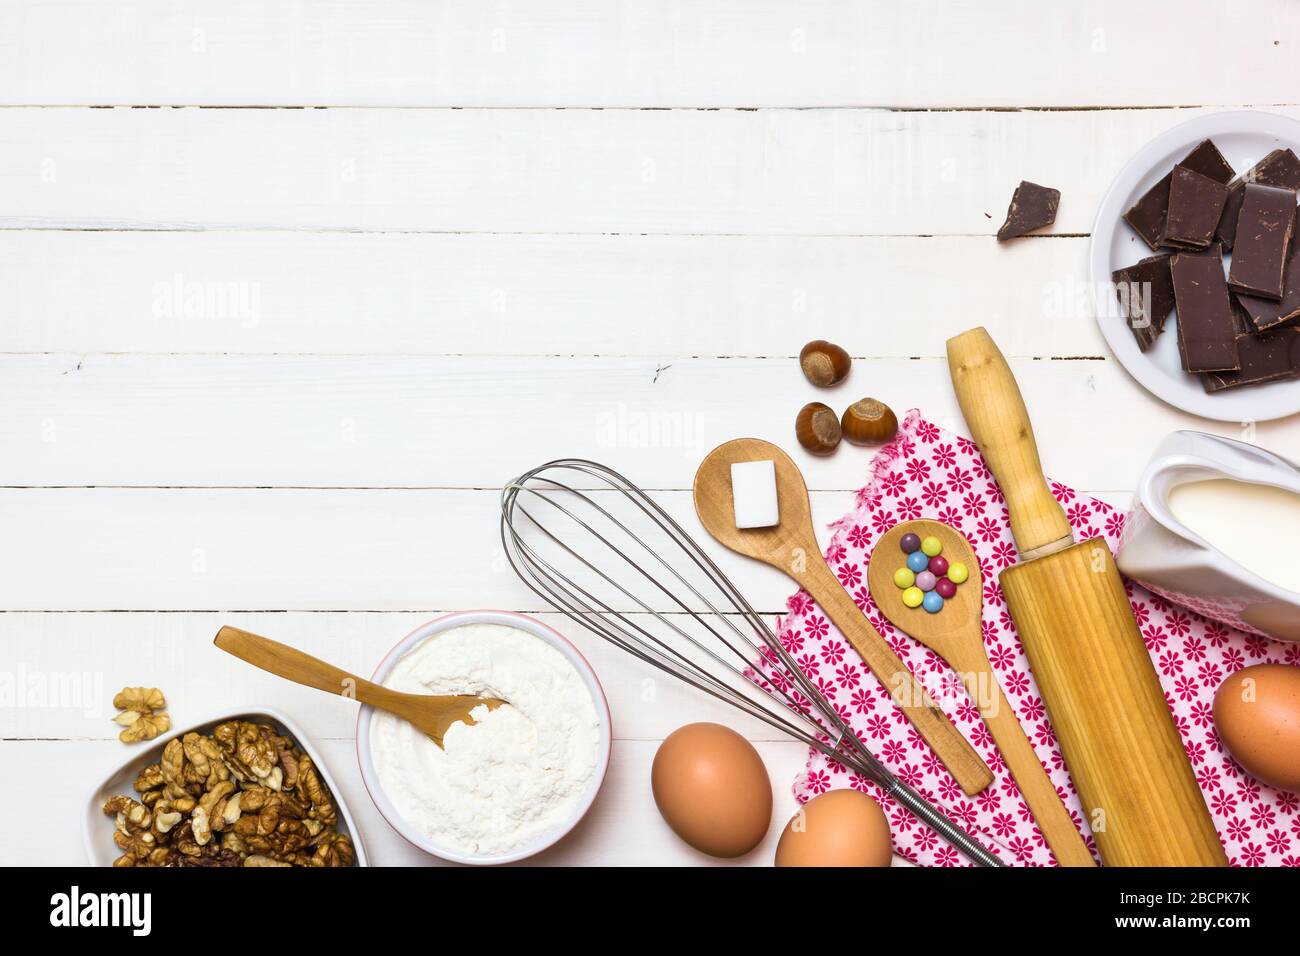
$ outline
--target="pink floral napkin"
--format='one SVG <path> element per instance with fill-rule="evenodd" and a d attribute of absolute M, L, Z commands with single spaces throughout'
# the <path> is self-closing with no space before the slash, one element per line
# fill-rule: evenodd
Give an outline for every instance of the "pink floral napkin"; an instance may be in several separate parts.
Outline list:
<path fill-rule="evenodd" d="M 1052 865 L 1053 859 L 973 704 L 943 660 L 886 622 L 870 598 L 865 573 L 876 539 L 899 521 L 925 518 L 943 521 L 963 532 L 974 546 L 984 578 L 984 639 L 992 667 L 1045 767 L 1094 849 L 1039 694 L 997 583 L 997 573 L 1018 560 L 1003 499 L 974 443 L 940 429 L 911 411 L 896 438 L 875 457 L 870 483 L 857 493 L 855 509 L 838 522 L 826 556 L 832 569 L 867 616 L 990 766 L 997 779 L 986 791 L 968 798 L 897 708 L 860 658 L 804 591 L 792 596 L 778 630 L 782 643 L 884 764 L 973 832 L 984 834 L 992 849 L 1013 865 Z M 1300 866 L 1300 796 L 1263 786 L 1244 773 L 1219 744 L 1211 717 L 1212 696 L 1224 678 L 1245 666 L 1267 662 L 1300 665 L 1300 646 L 1273 642 L 1203 619 L 1130 583 L 1128 595 L 1230 862 L 1240 866 Z M 794 784 L 801 802 L 832 788 L 855 787 L 874 795 L 890 817 L 896 852 L 917 865 L 968 866 L 966 859 L 870 783 L 813 750 L 804 773 Z M 1052 492 L 1065 508 L 1078 541 L 1100 534 L 1114 551 L 1125 519 L 1113 508 L 1053 481 Z"/>

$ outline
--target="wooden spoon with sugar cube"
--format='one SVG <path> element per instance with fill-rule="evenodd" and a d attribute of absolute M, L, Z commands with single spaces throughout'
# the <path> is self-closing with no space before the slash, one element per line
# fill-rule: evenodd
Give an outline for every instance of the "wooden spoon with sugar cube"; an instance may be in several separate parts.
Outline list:
<path fill-rule="evenodd" d="M 726 548 L 781 570 L 808 593 L 855 648 L 877 679 L 890 691 L 896 705 L 905 714 L 968 795 L 980 792 L 992 782 L 993 774 L 872 625 L 825 562 L 813 531 L 808 491 L 798 467 L 780 448 L 766 441 L 745 438 L 728 442 L 711 451 L 699 466 L 694 481 L 694 498 L 697 514 L 705 529 Z M 731 465 L 759 461 L 772 461 L 777 485 L 778 521 L 770 527 L 738 529 L 733 502 Z"/>

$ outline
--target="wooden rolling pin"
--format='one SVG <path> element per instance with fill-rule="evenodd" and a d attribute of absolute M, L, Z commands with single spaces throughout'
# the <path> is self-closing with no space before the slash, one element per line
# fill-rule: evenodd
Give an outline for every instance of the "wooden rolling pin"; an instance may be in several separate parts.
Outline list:
<path fill-rule="evenodd" d="M 1004 358 L 984 328 L 977 328 L 947 341 L 950 372 L 965 420 L 1005 497 L 1020 561 L 1000 574 L 1000 583 L 1104 864 L 1111 866 L 1227 866 L 1226 857 L 1183 747 L 1109 549 L 1101 537 L 1075 544 L 1066 516 L 1045 482 L 1026 406 Z"/>

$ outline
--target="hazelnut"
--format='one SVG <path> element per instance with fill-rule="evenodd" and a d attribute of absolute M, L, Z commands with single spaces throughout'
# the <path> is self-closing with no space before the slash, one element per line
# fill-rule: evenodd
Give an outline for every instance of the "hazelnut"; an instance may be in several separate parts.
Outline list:
<path fill-rule="evenodd" d="M 889 407 L 872 398 L 865 398 L 849 406 L 844 413 L 841 424 L 843 436 L 852 443 L 861 445 L 884 443 L 895 436 L 898 426 L 896 416 Z"/>
<path fill-rule="evenodd" d="M 815 455 L 827 455 L 834 451 L 840 442 L 842 433 L 839 419 L 831 408 L 819 402 L 807 403 L 799 412 L 795 424 L 797 440 L 804 449 Z"/>
<path fill-rule="evenodd" d="M 842 348 L 824 340 L 814 340 L 805 345 L 800 353 L 799 359 L 801 368 L 807 380 L 817 387 L 831 387 L 843 381 L 850 371 L 851 359 L 848 353 Z"/>

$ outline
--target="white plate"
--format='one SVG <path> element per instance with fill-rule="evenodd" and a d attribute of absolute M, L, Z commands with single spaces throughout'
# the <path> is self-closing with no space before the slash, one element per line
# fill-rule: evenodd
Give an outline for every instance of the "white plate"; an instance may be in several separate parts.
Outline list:
<path fill-rule="evenodd" d="M 1102 200 L 1092 234 L 1090 253 L 1091 283 L 1099 299 L 1108 296 L 1096 309 L 1099 326 L 1117 360 L 1146 390 L 1181 410 L 1214 420 L 1240 422 L 1273 420 L 1300 412 L 1300 379 L 1248 387 L 1212 394 L 1205 393 L 1200 377 L 1183 372 L 1177 345 L 1175 312 L 1149 353 L 1141 352 L 1129 328 L 1111 305 L 1115 298 L 1110 285 L 1112 272 L 1154 254 L 1122 218 L 1123 214 L 1198 143 L 1211 138 L 1239 175 L 1276 148 L 1291 148 L 1300 153 L 1300 122 L 1280 115 L 1254 111 L 1236 111 L 1199 117 L 1169 130 L 1142 148 L 1123 168 Z"/>
<path fill-rule="evenodd" d="M 218 724 L 233 720 L 269 724 L 283 735 L 291 738 L 311 759 L 334 798 L 338 818 L 337 829 L 351 838 L 356 854 L 356 866 L 368 866 L 366 850 L 341 790 L 317 750 L 299 727 L 279 711 L 264 708 L 255 711 L 221 715 L 159 738 L 147 747 L 131 747 L 129 758 L 102 782 L 91 795 L 83 812 L 83 841 L 88 860 L 95 866 L 110 866 L 122 853 L 113 841 L 114 821 L 103 813 L 103 805 L 111 797 L 120 794 L 137 796 L 132 783 L 145 767 L 158 762 L 167 743 L 190 732 L 208 733 Z"/>

